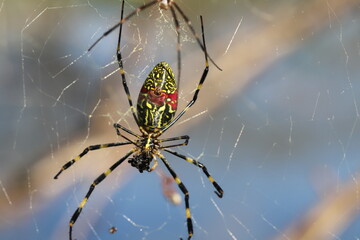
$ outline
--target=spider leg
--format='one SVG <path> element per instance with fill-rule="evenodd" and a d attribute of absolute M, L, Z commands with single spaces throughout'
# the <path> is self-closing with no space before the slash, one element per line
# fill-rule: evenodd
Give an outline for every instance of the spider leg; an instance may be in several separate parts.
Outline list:
<path fill-rule="evenodd" d="M 105 32 L 88 48 L 88 52 L 92 50 L 97 44 L 99 42 L 105 37 L 115 30 L 117 28 L 136 14 L 145 9 L 153 5 L 162 1 L 163 0 L 154 0 L 142 6 L 137 8 L 132 12 L 129 14 L 124 18 L 123 18 L 116 24 Z M 205 46 L 201 43 L 200 39 L 192 25 L 191 21 L 189 19 L 175 1 L 171 1 L 170 7 L 171 11 L 173 11 L 172 4 L 173 4 L 184 20 L 195 38 L 203 52 L 207 51 L 206 50 Z M 213 59 L 209 56 L 210 61 L 214 64 L 215 67 L 222 71 L 222 69 L 215 63 Z M 176 16 L 175 18 L 174 16 L 174 22 L 175 20 Z M 178 39 L 180 38 L 178 34 Z"/>
<path fill-rule="evenodd" d="M 133 143 L 129 141 L 127 142 L 121 142 L 102 144 L 92 145 L 85 148 L 82 153 L 81 153 L 73 159 L 64 164 L 60 171 L 54 176 L 54 179 L 57 179 L 60 174 L 65 170 L 71 166 L 78 160 L 88 153 L 90 151 L 107 148 L 112 147 L 120 146 L 125 145 Z"/>
<path fill-rule="evenodd" d="M 158 162 L 155 156 L 153 159 L 154 164 L 153 162 L 153 164 L 149 171 L 150 172 L 152 172 L 155 168 L 156 170 L 157 165 L 158 167 Z"/>
<path fill-rule="evenodd" d="M 158 139 L 159 143 L 171 141 L 181 140 L 185 139 L 186 140 L 182 143 L 166 146 L 162 146 L 158 149 L 161 149 L 171 147 L 184 146 L 188 145 L 188 144 L 190 137 L 188 135 L 184 135 L 184 136 L 175 137 L 163 139 Z"/>
<path fill-rule="evenodd" d="M 180 42 L 180 27 L 178 19 L 176 14 L 175 11 L 171 5 L 170 6 L 170 10 L 173 17 L 176 31 L 177 37 L 177 44 L 176 51 L 177 49 L 178 67 L 178 76 L 177 81 L 178 89 L 180 85 L 181 69 L 181 54 L 180 47 L 181 49 Z"/>
<path fill-rule="evenodd" d="M 125 73 L 123 66 L 120 43 L 121 41 L 122 28 L 123 24 L 122 23 L 127 20 L 124 20 L 127 18 L 123 18 L 124 6 L 124 0 L 122 2 L 121 18 L 119 32 L 118 42 L 117 47 L 117 52 L 116 50 L 117 55 L 117 59 L 122 79 L 123 86 L 128 99 L 129 104 L 134 118 L 138 126 L 139 124 L 136 114 L 136 110 L 134 106 L 133 105 L 132 100 L 129 89 L 127 83 Z M 129 16 L 131 15 L 132 17 L 131 13 Z"/>
<path fill-rule="evenodd" d="M 204 47 L 205 61 L 205 67 L 203 73 L 199 82 L 196 90 L 194 94 L 193 98 L 187 105 L 182 112 L 180 112 L 164 129 L 160 132 L 162 133 L 166 131 L 168 129 L 185 113 L 196 101 L 200 90 L 207 76 L 209 70 L 208 55 L 207 55 L 205 39 L 203 23 L 202 16 L 200 16 L 201 21 L 202 35 Z M 175 2 L 172 3 L 175 4 Z"/>
<path fill-rule="evenodd" d="M 213 178 L 209 173 L 205 165 L 195 160 L 178 153 L 170 150 L 168 149 L 163 149 L 163 150 L 172 154 L 189 162 L 202 169 L 204 173 L 207 177 L 211 183 L 212 183 L 216 190 L 215 192 L 219 198 L 222 198 L 223 196 L 224 191 L 223 190 L 216 182 Z"/>
<path fill-rule="evenodd" d="M 89 47 L 88 52 L 92 50 L 93 47 L 105 37 L 112 32 L 121 25 L 128 20 L 133 16 L 143 10 L 157 3 L 163 1 L 161 0 L 154 0 L 142 6 L 137 8 L 132 12 L 125 17 L 120 20 L 119 22 L 109 29 L 101 36 Z"/>
<path fill-rule="evenodd" d="M 87 202 L 89 198 L 96 186 L 97 185 L 103 181 L 109 174 L 133 153 L 135 152 L 135 148 L 131 150 L 123 157 L 114 164 L 106 171 L 99 176 L 94 181 L 90 186 L 90 187 L 86 195 L 79 205 L 79 206 L 71 218 L 69 224 L 69 239 L 72 240 L 72 230 L 73 226 L 78 218 L 84 206 Z"/>
<path fill-rule="evenodd" d="M 134 137 L 141 138 L 140 136 L 128 129 L 124 127 L 118 123 L 114 123 L 114 125 L 113 125 L 117 132 L 118 137 L 119 136 L 123 136 L 122 137 L 124 136 L 120 133 L 119 129 L 121 129 L 130 134 L 134 136 Z"/>
<path fill-rule="evenodd" d="M 177 4 L 175 1 L 172 1 L 172 3 L 175 7 L 176 9 L 180 14 L 186 23 L 188 27 L 192 33 L 196 40 L 198 44 L 205 54 L 207 54 L 206 49 L 205 42 L 203 43 L 201 43 L 201 41 L 194 28 L 190 20 L 189 19 L 182 10 Z M 213 63 L 215 67 L 222 71 L 222 69 L 215 63 L 213 59 L 209 56 L 210 61 Z"/>
<path fill-rule="evenodd" d="M 191 218 L 191 214 L 189 204 L 189 194 L 185 186 L 175 172 L 171 167 L 169 163 L 163 155 L 159 152 L 157 154 L 165 165 L 168 170 L 174 179 L 180 189 L 184 195 L 186 216 L 187 220 L 188 236 L 188 240 L 190 240 L 193 234 L 193 227 Z"/>

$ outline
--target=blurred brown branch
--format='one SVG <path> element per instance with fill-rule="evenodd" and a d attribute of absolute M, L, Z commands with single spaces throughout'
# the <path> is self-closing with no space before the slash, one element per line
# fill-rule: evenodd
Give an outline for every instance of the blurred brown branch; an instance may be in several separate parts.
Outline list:
<path fill-rule="evenodd" d="M 356 176 L 356 179 L 352 179 L 345 183 L 333 189 L 331 194 L 322 199 L 303 216 L 298 219 L 296 219 L 292 225 L 278 236 L 273 239 L 276 240 L 283 240 L 287 239 L 298 240 L 324 240 L 332 238 L 331 236 L 337 236 L 350 224 L 353 219 L 359 215 L 360 200 L 359 195 L 360 187 L 358 184 L 360 178 Z"/>

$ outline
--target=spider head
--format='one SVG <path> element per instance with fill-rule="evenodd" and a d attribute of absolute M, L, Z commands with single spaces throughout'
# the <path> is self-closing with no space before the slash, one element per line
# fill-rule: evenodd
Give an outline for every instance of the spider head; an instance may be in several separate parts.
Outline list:
<path fill-rule="evenodd" d="M 134 155 L 135 156 L 127 161 L 132 165 L 130 166 L 137 168 L 141 174 L 144 170 L 150 172 L 150 164 L 153 159 L 153 156 L 148 152 L 141 152 L 140 154 Z"/>

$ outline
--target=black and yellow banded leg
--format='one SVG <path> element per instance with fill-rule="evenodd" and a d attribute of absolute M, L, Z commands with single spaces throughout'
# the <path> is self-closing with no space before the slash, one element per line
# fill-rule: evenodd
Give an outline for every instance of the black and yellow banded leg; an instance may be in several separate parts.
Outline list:
<path fill-rule="evenodd" d="M 88 48 L 88 52 L 92 50 L 100 41 L 112 32 L 117 28 L 120 27 L 133 16 L 157 3 L 159 3 L 163 1 L 164 0 L 154 0 L 147 3 L 142 6 L 137 8 L 133 11 L 123 18 L 117 23 L 105 32 Z M 194 28 L 192 25 L 191 21 L 189 19 L 182 10 L 177 4 L 174 0 L 168 0 L 168 5 L 170 8 L 172 12 L 172 16 L 178 20 L 178 19 L 174 10 L 173 5 L 174 5 L 176 9 L 180 14 L 189 28 L 203 52 L 207 51 L 206 50 L 205 46 L 201 43 L 201 41 Z M 213 63 L 215 67 L 222 71 L 222 69 L 215 63 L 213 59 L 209 56 L 210 61 Z M 180 38 L 178 37 L 178 38 L 180 42 Z"/>
<path fill-rule="evenodd" d="M 209 173 L 205 165 L 195 160 L 190 158 L 171 150 L 167 149 L 163 149 L 163 150 L 172 154 L 189 162 L 202 169 L 204 173 L 207 177 L 211 183 L 212 183 L 216 190 L 215 192 L 219 198 L 222 198 L 223 196 L 224 191 L 223 190 L 217 183 Z"/>
<path fill-rule="evenodd" d="M 209 70 L 208 55 L 206 49 L 205 37 L 204 33 L 203 20 L 201 15 L 200 17 L 201 21 L 201 25 L 203 42 L 205 58 L 205 67 L 203 71 L 203 73 L 201 77 L 196 90 L 195 91 L 193 98 L 181 112 L 161 131 L 164 132 L 168 129 L 176 122 L 177 122 L 180 117 L 196 102 L 199 92 L 207 76 Z M 172 3 L 175 5 L 176 8 L 175 2 Z"/>
<path fill-rule="evenodd" d="M 178 69 L 178 75 L 177 82 L 178 88 L 180 87 L 181 69 L 181 54 L 180 37 L 180 27 L 179 22 L 177 16 L 173 7 L 170 7 L 170 10 L 173 17 L 176 31 L 177 37 L 177 44 L 176 49 L 177 53 Z"/>
<path fill-rule="evenodd" d="M 140 138 L 140 136 L 132 131 L 124 127 L 118 123 L 114 123 L 114 125 L 113 125 L 117 132 L 118 137 L 119 136 L 123 136 L 120 132 L 119 128 L 120 129 L 121 129 L 130 134 L 138 138 Z"/>
<path fill-rule="evenodd" d="M 136 142 L 130 139 L 126 136 L 121 133 L 119 129 L 121 129 L 130 134 L 138 138 L 142 138 L 140 136 L 131 131 L 132 130 L 127 129 L 119 124 L 115 122 L 114 127 L 116 130 L 117 135 L 120 136 L 126 140 L 139 147 Z"/>
<path fill-rule="evenodd" d="M 184 135 L 184 136 L 175 137 L 163 139 L 160 139 L 158 140 L 160 144 L 161 143 L 170 141 L 185 140 L 183 143 L 175 144 L 166 146 L 162 146 L 158 149 L 161 149 L 171 147 L 184 146 L 188 145 L 188 144 L 190 137 L 188 135 Z"/>
<path fill-rule="evenodd" d="M 72 240 L 72 230 L 73 226 L 78 218 L 83 208 L 87 202 L 89 198 L 96 186 L 97 185 L 103 181 L 109 174 L 133 153 L 135 152 L 135 149 L 133 149 L 130 151 L 123 157 L 114 164 L 106 171 L 103 173 L 98 177 L 97 177 L 91 185 L 85 197 L 81 202 L 71 218 L 69 224 L 69 239 Z"/>
<path fill-rule="evenodd" d="M 163 1 L 161 0 L 154 0 L 142 6 L 137 8 L 132 12 L 125 17 L 126 18 L 121 18 L 121 20 L 116 24 L 105 32 L 89 47 L 87 51 L 91 51 L 101 40 L 112 32 L 121 25 L 132 17 L 137 14 L 141 11 L 157 3 Z M 124 2 L 124 0 L 123 0 L 123 4 Z M 123 7 L 122 8 L 123 10 Z"/>
<path fill-rule="evenodd" d="M 193 227 L 191 218 L 191 214 L 189 204 L 189 194 L 185 186 L 175 172 L 171 167 L 169 163 L 164 156 L 160 153 L 157 154 L 163 162 L 170 173 L 174 179 L 181 191 L 183 192 L 184 196 L 186 212 L 187 223 L 188 233 L 188 240 L 190 240 L 193 234 Z"/>
<path fill-rule="evenodd" d="M 133 143 L 129 141 L 127 142 L 120 142 L 103 144 L 91 145 L 84 149 L 82 153 L 81 153 L 76 157 L 65 164 L 63 166 L 59 172 L 54 176 L 54 179 L 57 179 L 60 174 L 65 170 L 71 166 L 78 160 L 88 153 L 90 151 L 106 148 L 120 146 L 125 145 Z"/>
<path fill-rule="evenodd" d="M 139 122 L 136 114 L 136 110 L 134 106 L 133 105 L 132 100 L 129 89 L 127 83 L 125 73 L 125 71 L 123 67 L 123 64 L 121 52 L 121 44 L 120 46 L 121 41 L 122 27 L 124 25 L 120 24 L 118 40 L 117 49 L 116 54 L 117 52 L 117 59 L 119 67 L 119 69 L 122 79 L 123 86 L 129 102 L 130 108 L 136 123 L 139 125 Z M 121 18 L 120 22 L 123 23 L 121 22 L 125 21 L 123 17 L 124 7 L 124 0 L 122 2 Z M 153 4 L 157 3 L 156 2 L 155 0 Z"/>
<path fill-rule="evenodd" d="M 204 53 L 208 55 L 207 52 L 206 47 L 204 42 L 204 40 L 202 45 L 201 41 L 194 28 L 192 25 L 191 21 L 189 19 L 182 10 L 177 4 L 175 1 L 172 1 L 172 3 L 175 7 L 176 9 L 180 14 L 184 20 L 190 30 L 195 38 L 198 44 Z M 221 71 L 223 70 L 215 63 L 213 59 L 209 56 L 210 61 L 214 64 L 215 67 Z"/>

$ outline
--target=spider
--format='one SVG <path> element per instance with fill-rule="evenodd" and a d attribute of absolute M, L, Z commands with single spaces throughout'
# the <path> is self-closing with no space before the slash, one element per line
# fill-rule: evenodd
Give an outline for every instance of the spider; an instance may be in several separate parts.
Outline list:
<path fill-rule="evenodd" d="M 224 192 L 209 173 L 204 164 L 170 149 L 172 147 L 184 146 L 188 144 L 190 137 L 186 135 L 162 139 L 158 138 L 167 130 L 196 102 L 199 92 L 207 76 L 209 69 L 208 57 L 206 49 L 203 20 L 200 15 L 202 35 L 202 46 L 204 47 L 205 63 L 204 69 L 196 90 L 192 99 L 182 111 L 176 116 L 178 92 L 174 74 L 168 63 L 164 62 L 158 63 L 152 70 L 146 79 L 140 91 L 137 103 L 137 109 L 134 108 L 126 80 L 120 48 L 122 25 L 120 25 L 117 49 L 117 58 L 125 92 L 127 96 L 132 114 L 139 128 L 141 135 L 137 134 L 117 123 L 113 124 L 117 134 L 127 141 L 93 145 L 87 147 L 77 156 L 62 166 L 59 172 L 55 175 L 54 179 L 57 179 L 60 174 L 89 152 L 95 150 L 132 144 L 134 147 L 108 169 L 95 179 L 91 185 L 87 193 L 72 216 L 69 223 L 69 239 L 72 240 L 72 234 L 73 226 L 77 220 L 83 208 L 97 185 L 101 183 L 112 171 L 129 158 L 128 162 L 141 173 L 145 171 L 150 172 L 154 170 L 158 164 L 157 158 L 160 158 L 163 163 L 174 179 L 180 189 L 184 195 L 185 207 L 188 235 L 188 240 L 190 240 L 193 234 L 193 226 L 190 213 L 189 196 L 187 189 L 164 156 L 161 151 L 164 151 L 195 165 L 201 169 L 215 188 L 215 192 L 219 198 L 222 198 Z M 120 129 L 136 138 L 134 141 L 121 133 Z M 162 143 L 177 141 L 179 140 L 184 142 L 165 145 Z M 122 1 L 121 22 L 123 21 L 124 1 Z"/>
<path fill-rule="evenodd" d="M 92 44 L 88 50 L 88 52 L 99 42 L 105 37 L 112 32 L 117 28 L 120 27 L 133 16 L 157 3 L 159 4 L 159 8 L 165 10 L 170 9 L 174 22 L 177 35 L 177 48 L 178 72 L 178 76 L 177 78 L 180 82 L 181 68 L 181 63 L 180 40 L 180 30 L 179 32 L 180 27 L 176 11 L 180 14 L 183 19 L 190 30 L 192 34 L 195 38 L 198 44 L 205 54 L 205 46 L 202 44 L 200 39 L 192 25 L 190 19 L 186 16 L 184 12 L 178 5 L 174 0 L 154 0 L 147 3 L 142 6 L 137 8 L 125 17 L 123 18 L 116 24 L 105 32 Z M 210 56 L 208 56 L 209 60 L 213 63 L 216 68 L 222 71 L 222 69 L 214 62 Z"/>

